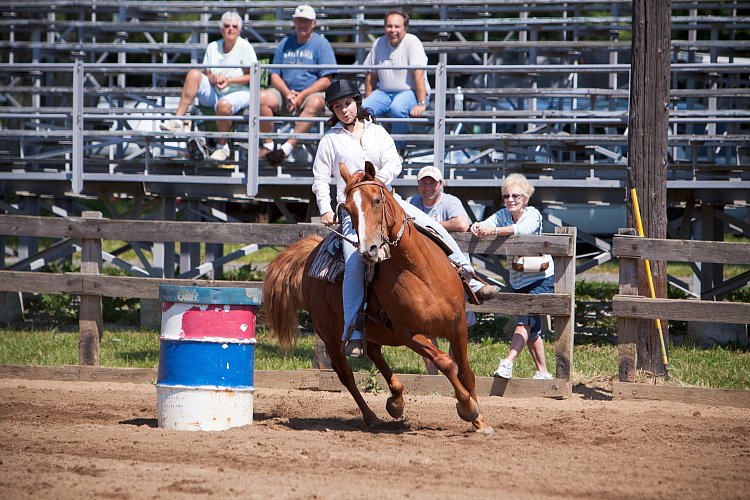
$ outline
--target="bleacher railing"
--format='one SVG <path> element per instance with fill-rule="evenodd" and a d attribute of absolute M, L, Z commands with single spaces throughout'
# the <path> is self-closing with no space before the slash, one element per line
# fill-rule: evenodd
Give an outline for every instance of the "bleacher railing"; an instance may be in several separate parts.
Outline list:
<path fill-rule="evenodd" d="M 431 146 L 432 163 L 445 173 L 448 153 L 468 144 L 482 144 L 524 142 L 538 144 L 576 140 L 590 148 L 613 146 L 621 149 L 626 146 L 627 107 L 615 102 L 626 102 L 627 88 L 615 84 L 613 88 L 590 89 L 609 92 L 610 109 L 605 111 L 569 109 L 554 111 L 537 109 L 537 99 L 565 91 L 575 96 L 578 87 L 550 89 L 546 93 L 536 94 L 536 79 L 541 75 L 551 75 L 562 79 L 588 75 L 629 75 L 630 65 L 624 64 L 449 65 L 444 53 L 437 64 L 410 68 L 426 70 L 434 81 L 430 111 L 420 118 L 397 119 L 383 118 L 384 123 L 403 121 L 430 128 L 427 133 L 393 137 Z M 172 182 L 171 175 L 155 176 L 148 172 L 150 144 L 174 137 L 172 132 L 122 130 L 96 130 L 86 125 L 93 122 L 135 120 L 163 120 L 173 117 L 166 108 L 136 113 L 124 108 L 92 111 L 84 108 L 84 95 L 98 91 L 96 87 L 86 87 L 90 75 L 103 74 L 115 77 L 131 74 L 151 74 L 179 78 L 192 68 L 205 68 L 195 64 L 126 64 L 86 63 L 80 57 L 73 63 L 15 64 L 6 66 L 3 71 L 35 75 L 30 93 L 34 96 L 32 107 L 0 108 L 0 119 L 23 120 L 27 130 L 6 127 L 0 130 L 0 137 L 34 140 L 45 138 L 71 144 L 69 150 L 63 147 L 26 158 L 29 162 L 56 155 L 65 158 L 65 169 L 58 173 L 70 181 L 73 193 L 81 193 L 87 179 L 106 180 L 107 174 L 94 175 L 85 171 L 84 162 L 87 151 L 127 138 L 145 143 L 143 175 L 117 174 L 120 181 L 131 175 L 132 182 L 141 182 L 146 174 L 151 182 Z M 534 83 L 525 91 L 519 90 L 519 99 L 529 98 L 529 106 L 516 110 L 455 109 L 458 90 L 448 84 L 458 75 L 479 75 L 483 74 L 516 75 Z M 247 124 L 248 132 L 189 132 L 180 135 L 187 137 L 227 137 L 246 144 L 247 158 L 236 170 L 231 182 L 244 184 L 247 196 L 258 194 L 259 171 L 258 150 L 261 138 L 284 139 L 285 133 L 260 134 L 259 121 L 297 121 L 295 117 L 260 117 L 258 99 L 253 99 L 247 116 L 222 117 L 202 116 L 205 121 L 229 120 Z M 706 130 L 719 124 L 741 127 L 750 122 L 750 109 L 717 109 L 714 97 L 714 109 L 674 110 L 670 118 L 670 124 L 706 124 Z M 736 150 L 750 143 L 750 135 L 722 133 L 705 134 L 674 133 L 669 140 L 672 147 L 689 147 L 693 144 L 718 149 L 727 146 Z M 41 84 L 41 75 L 53 72 L 70 72 L 71 78 L 72 107 L 45 108 L 38 106 L 47 91 Z M 672 67 L 673 76 L 688 75 L 744 75 L 750 71 L 746 65 L 733 63 L 674 63 Z M 578 124 L 608 124 L 616 128 L 605 134 L 539 134 L 532 126 L 563 122 Z M 250 93 L 259 96 L 262 71 L 274 68 L 306 67 L 304 65 L 284 66 L 257 63 L 251 67 Z M 336 69 L 341 78 L 360 78 L 366 71 L 378 67 L 359 65 L 329 65 L 315 68 Z M 455 133 L 448 128 L 461 124 L 491 125 L 488 133 Z M 467 98 L 484 99 L 502 94 L 502 89 L 487 89 L 490 95 L 484 95 L 481 88 L 467 89 Z M 499 133 L 494 125 L 518 124 L 518 133 Z M 318 132 L 299 135 L 300 140 L 310 142 L 318 141 L 322 133 L 322 126 Z M 599 150 L 602 155 L 620 156 L 614 163 L 623 164 L 622 153 Z M 742 95 L 742 89 L 725 89 L 728 95 Z M 34 172 L 16 172 L 9 174 L 15 178 L 27 174 L 33 178 Z M 327 118 L 319 117 L 307 120 L 323 123 Z M 206 182 L 204 177 L 196 176 L 192 182 Z M 693 95 L 702 95 L 706 90 L 696 89 Z M 120 91 L 127 94 L 129 89 L 123 86 Z M 70 125 L 60 125 L 56 121 L 62 120 Z M 189 178 L 181 177 L 181 182 L 190 182 Z M 177 94 L 180 88 L 168 88 Z M 54 91 L 68 90 L 57 86 Z"/>

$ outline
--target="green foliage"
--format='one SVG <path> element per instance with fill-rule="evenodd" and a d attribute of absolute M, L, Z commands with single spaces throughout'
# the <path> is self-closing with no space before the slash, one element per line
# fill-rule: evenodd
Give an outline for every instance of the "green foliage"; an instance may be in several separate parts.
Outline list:
<path fill-rule="evenodd" d="M 597 301 L 611 301 L 613 296 L 618 293 L 619 285 L 615 282 L 608 282 L 590 281 L 582 279 L 582 280 L 576 282 L 575 295 L 576 301 L 596 300 Z"/>
<path fill-rule="evenodd" d="M 224 274 L 224 279 L 231 281 L 262 281 L 265 277 L 265 271 L 260 270 L 252 263 L 248 263 L 236 269 L 227 271 Z"/>
<path fill-rule="evenodd" d="M 45 321 L 49 321 L 61 324 L 76 322 L 78 318 L 78 311 L 79 297 L 73 294 L 62 293 L 58 294 L 41 294 L 37 300 L 31 300 L 28 305 L 27 309 L 27 313 L 35 316 Z M 47 264 L 39 271 L 59 274 L 70 272 L 79 272 L 79 267 L 75 266 L 69 261 L 56 261 Z"/>
<path fill-rule="evenodd" d="M 29 301 L 26 316 L 45 323 L 56 325 L 74 324 L 78 321 L 80 297 L 74 294 L 61 293 L 57 294 L 41 294 L 38 299 Z M 102 313 L 104 322 L 133 326 L 137 325 L 139 321 L 140 301 L 136 298 L 108 297 L 102 297 Z M 51 263 L 41 270 L 53 273 L 79 272 L 80 268 L 67 261 Z M 107 266 L 102 269 L 102 274 L 113 276 L 127 276 L 128 272 L 113 266 Z"/>
<path fill-rule="evenodd" d="M 369 368 L 368 374 L 368 378 L 364 383 L 362 387 L 362 391 L 368 393 L 378 394 L 384 392 L 378 381 L 378 372 L 374 365 Z"/>

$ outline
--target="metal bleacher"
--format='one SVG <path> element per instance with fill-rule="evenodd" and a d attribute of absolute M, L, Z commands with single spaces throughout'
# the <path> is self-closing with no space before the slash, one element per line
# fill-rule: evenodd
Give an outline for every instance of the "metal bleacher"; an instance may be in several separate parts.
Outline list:
<path fill-rule="evenodd" d="M 257 77 L 267 68 L 277 41 L 291 30 L 291 12 L 299 2 L 237 1 L 30 0 L 5 2 L 0 20 L 0 175 L 6 206 L 20 195 L 105 197 L 115 192 L 127 197 L 176 196 L 229 201 L 263 199 L 282 207 L 287 199 L 306 201 L 310 198 L 311 158 L 325 125 L 322 116 L 292 160 L 274 168 L 256 159 L 259 137 L 252 113 L 235 117 L 234 160 L 222 166 L 185 157 L 185 139 L 160 131 L 157 124 L 174 111 L 185 71 L 199 65 L 206 44 L 217 37 L 220 14 L 235 9 L 245 20 L 244 34 L 263 61 L 255 70 Z M 587 203 L 623 203 L 626 175 L 631 0 L 540 0 L 361 2 L 326 0 L 312 3 L 318 13 L 318 30 L 332 42 L 340 67 L 340 76 L 361 81 L 366 69 L 361 66 L 372 40 L 381 34 L 383 13 L 394 8 L 406 8 L 413 17 L 408 30 L 423 39 L 429 58 L 428 73 L 433 90 L 429 112 L 420 119 L 411 119 L 403 175 L 395 185 L 409 195 L 417 169 L 430 162 L 444 169 L 449 190 L 476 205 L 494 206 L 502 180 L 510 172 L 523 172 L 537 186 L 536 204 Z M 687 195 L 722 205 L 747 204 L 750 183 L 750 6 L 740 1 L 672 0 L 672 88 L 670 98 L 668 192 L 672 203 L 683 203 Z M 270 136 L 283 141 L 292 119 L 276 119 L 280 127 Z M 191 136 L 216 137 L 215 132 L 197 130 Z"/>

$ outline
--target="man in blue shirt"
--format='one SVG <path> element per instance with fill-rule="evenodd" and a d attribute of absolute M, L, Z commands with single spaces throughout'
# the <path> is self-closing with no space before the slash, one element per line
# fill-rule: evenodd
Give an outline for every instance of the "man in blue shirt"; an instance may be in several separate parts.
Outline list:
<path fill-rule="evenodd" d="M 280 114 L 308 117 L 320 116 L 325 106 L 324 90 L 330 85 L 336 69 L 319 69 L 311 68 L 270 69 L 270 87 L 260 93 L 260 116 L 272 116 Z M 308 5 L 300 5 L 295 10 L 293 17 L 295 33 L 284 38 L 276 49 L 272 64 L 336 65 L 336 59 L 330 43 L 322 36 L 313 31 L 316 25 L 316 14 L 313 8 Z M 280 148 L 275 148 L 273 139 L 266 139 L 260 150 L 260 158 L 264 157 L 273 165 L 279 165 L 292 151 L 297 142 L 296 135 L 308 132 L 315 123 L 298 120 L 294 127 L 292 136 Z M 261 133 L 269 133 L 273 131 L 273 121 L 261 121 L 259 126 Z"/>

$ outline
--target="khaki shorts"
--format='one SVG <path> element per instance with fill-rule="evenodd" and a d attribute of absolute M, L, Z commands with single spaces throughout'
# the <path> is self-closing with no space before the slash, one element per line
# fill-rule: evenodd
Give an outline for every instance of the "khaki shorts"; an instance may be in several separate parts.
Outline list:
<path fill-rule="evenodd" d="M 320 96 L 325 101 L 325 96 L 324 92 L 320 92 L 311 94 L 307 96 L 303 102 L 301 107 L 294 113 L 290 112 L 287 107 L 287 103 L 286 99 L 282 97 L 281 93 L 277 89 L 273 87 L 269 87 L 267 90 L 274 98 L 279 106 L 279 114 L 289 116 L 293 114 L 297 114 L 306 107 L 308 103 L 310 98 L 316 95 Z"/>

